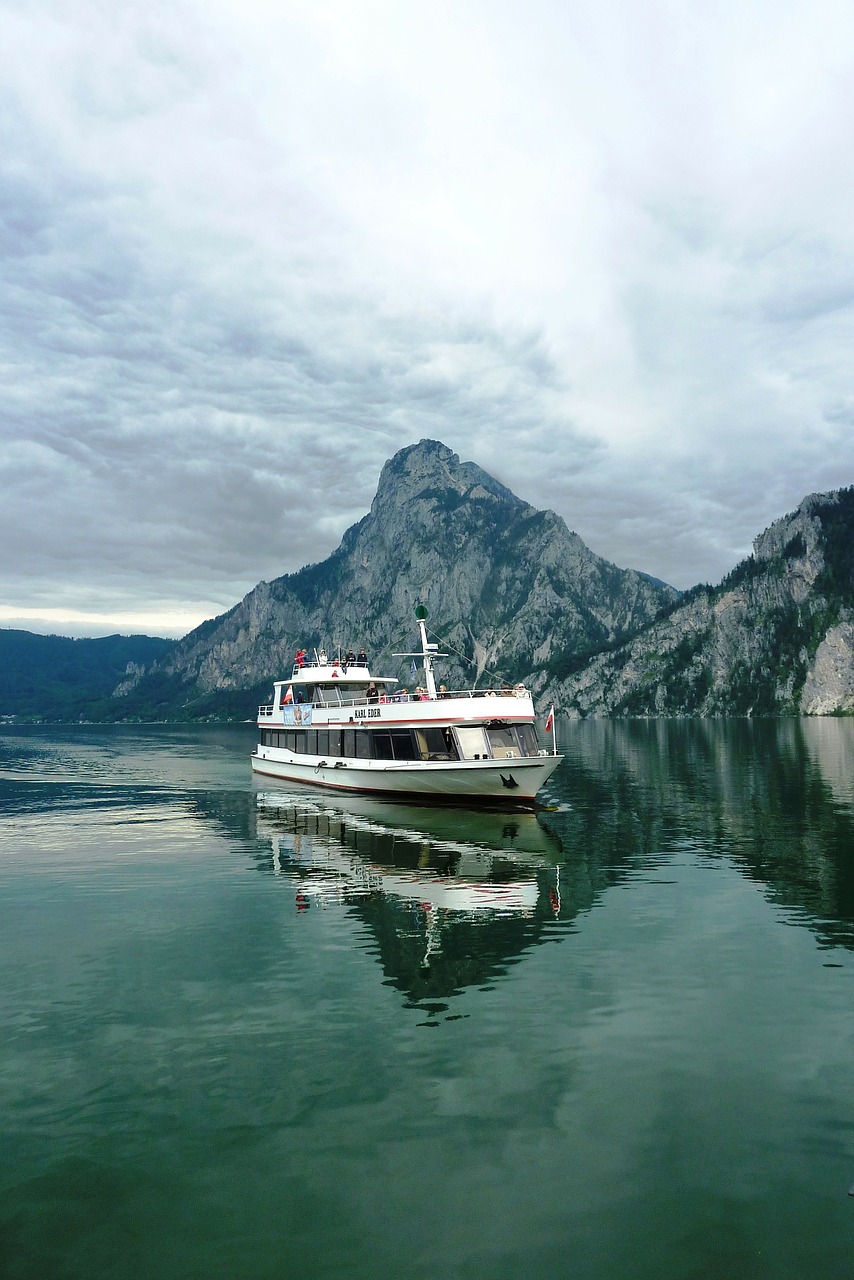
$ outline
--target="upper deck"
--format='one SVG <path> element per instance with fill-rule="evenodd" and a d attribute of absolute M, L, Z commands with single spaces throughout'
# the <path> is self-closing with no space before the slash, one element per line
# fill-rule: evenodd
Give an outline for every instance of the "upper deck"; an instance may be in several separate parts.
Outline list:
<path fill-rule="evenodd" d="M 436 658 L 447 656 L 438 652 L 438 645 L 428 642 L 425 624 L 426 610 L 420 605 L 416 611 L 422 640 L 422 653 L 400 653 L 393 656 L 412 659 L 412 679 L 425 681 L 411 690 L 400 685 L 397 678 L 372 674 L 364 649 L 356 656 L 351 649 L 343 658 L 340 651 L 330 660 L 325 649 L 319 647 L 310 658 L 306 649 L 299 650 L 290 677 L 274 682 L 274 702 L 258 707 L 258 725 L 267 728 L 282 726 L 355 726 L 361 723 L 420 726 L 491 722 L 533 723 L 535 717 L 531 694 L 521 685 L 504 685 L 502 689 L 448 691 L 434 680 L 433 665 Z M 421 658 L 423 677 L 416 673 L 415 658 Z"/>
<path fill-rule="evenodd" d="M 312 685 L 307 682 L 294 695 L 295 685 L 292 681 L 275 682 L 276 702 L 258 707 L 258 723 L 263 726 L 383 724 L 411 725 L 469 723 L 497 720 L 532 723 L 535 717 L 531 695 L 527 690 L 518 688 L 503 692 L 473 690 L 441 691 L 436 697 L 409 693 L 384 691 L 385 687 L 397 684 L 394 679 L 372 677 L 378 692 L 369 698 L 364 684 L 349 684 L 345 677 L 324 679 L 317 674 Z M 283 702 L 290 689 L 292 701 Z"/>

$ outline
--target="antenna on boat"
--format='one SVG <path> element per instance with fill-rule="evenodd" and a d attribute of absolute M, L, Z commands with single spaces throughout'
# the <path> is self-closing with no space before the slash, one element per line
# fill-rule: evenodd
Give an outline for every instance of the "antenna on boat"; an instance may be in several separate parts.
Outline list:
<path fill-rule="evenodd" d="M 415 615 L 419 625 L 421 635 L 424 671 L 428 694 L 431 699 L 438 697 L 433 672 L 433 657 L 438 653 L 438 645 L 428 643 L 425 622 L 428 615 L 427 607 L 420 603 L 415 610 Z"/>
<path fill-rule="evenodd" d="M 433 672 L 433 662 L 436 657 L 448 657 L 446 653 L 440 653 L 438 644 L 428 642 L 425 623 L 427 616 L 427 608 L 422 604 L 418 604 L 415 610 L 415 616 L 418 621 L 421 635 L 422 649 L 421 653 L 395 653 L 391 656 L 399 657 L 422 658 L 428 696 L 432 699 L 438 697 Z"/>

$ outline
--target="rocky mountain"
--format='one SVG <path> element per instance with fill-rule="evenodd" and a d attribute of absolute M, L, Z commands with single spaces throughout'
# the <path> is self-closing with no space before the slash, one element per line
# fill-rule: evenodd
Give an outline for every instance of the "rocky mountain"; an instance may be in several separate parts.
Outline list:
<path fill-rule="evenodd" d="M 253 716 L 256 702 L 269 696 L 272 679 L 290 671 L 295 648 L 365 646 L 376 669 L 409 682 L 409 660 L 393 656 L 415 645 L 414 605 L 426 603 L 431 627 L 451 656 L 440 677 L 451 687 L 540 676 L 541 684 L 567 675 L 567 665 L 638 630 L 679 597 L 674 589 L 639 572 L 621 569 L 594 554 L 553 512 L 534 509 L 472 462 L 464 463 L 442 443 L 426 440 L 398 452 L 384 467 L 370 513 L 346 532 L 337 550 L 327 560 L 258 586 L 229 612 L 202 625 L 179 642 L 155 669 L 117 692 L 116 717 Z"/>
<path fill-rule="evenodd" d="M 697 586 L 666 613 L 626 643 L 613 644 L 558 682 L 543 673 L 536 679 L 540 690 L 573 716 L 832 714 L 854 713 L 854 488 L 808 496 L 794 512 L 775 522 L 755 540 L 753 555 L 742 562 L 716 587 Z"/>

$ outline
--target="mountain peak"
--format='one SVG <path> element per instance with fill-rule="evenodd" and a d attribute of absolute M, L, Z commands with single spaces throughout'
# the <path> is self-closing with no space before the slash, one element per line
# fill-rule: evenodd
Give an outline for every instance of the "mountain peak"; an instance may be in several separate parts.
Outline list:
<path fill-rule="evenodd" d="M 684 715 L 853 714 L 854 706 L 854 487 L 806 496 L 795 511 L 773 522 L 754 542 L 754 553 L 729 572 L 717 587 L 701 586 L 686 594 L 678 605 L 617 649 L 599 655 L 555 692 L 555 700 L 576 715 Z"/>
<path fill-rule="evenodd" d="M 794 540 L 800 538 L 803 544 L 805 554 L 814 555 L 820 548 L 823 517 L 834 507 L 838 507 L 843 490 L 823 493 L 813 493 L 805 497 L 794 511 L 776 520 L 753 540 L 754 554 L 757 561 L 770 561 L 785 555 L 787 547 L 791 546 Z"/>
<path fill-rule="evenodd" d="M 426 438 L 398 451 L 383 467 L 372 510 L 380 510 L 390 501 L 397 505 L 424 496 L 435 496 L 438 491 L 450 490 L 462 496 L 478 488 L 520 509 L 529 506 L 509 489 L 473 462 L 460 462 L 460 457 L 442 442 Z"/>
<path fill-rule="evenodd" d="M 509 678 L 513 682 L 537 671 L 543 679 L 550 664 L 595 649 L 650 620 L 676 593 L 596 557 L 553 513 L 537 511 L 476 464 L 463 461 L 441 441 L 426 439 L 400 450 L 385 465 L 370 513 L 347 531 L 338 549 L 326 560 L 256 588 L 227 614 L 202 626 L 181 642 L 153 678 L 132 691 L 137 700 L 170 697 L 185 715 L 209 714 L 212 707 L 237 707 L 241 694 L 264 694 L 265 682 L 286 671 L 295 648 L 365 646 L 379 670 L 407 681 L 410 669 L 399 653 L 412 647 L 414 603 L 425 603 L 447 653 L 443 674 L 449 687 L 463 688 L 483 675 L 492 683 Z"/>

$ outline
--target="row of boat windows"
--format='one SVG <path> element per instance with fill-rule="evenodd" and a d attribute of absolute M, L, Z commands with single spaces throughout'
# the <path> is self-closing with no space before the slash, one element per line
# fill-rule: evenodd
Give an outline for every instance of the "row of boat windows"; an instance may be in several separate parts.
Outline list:
<path fill-rule="evenodd" d="M 443 760 L 497 758 L 502 759 L 538 755 L 538 745 L 533 727 L 527 724 L 486 729 L 481 726 L 464 726 L 454 731 L 446 727 L 317 730 L 311 729 L 261 729 L 261 745 L 284 748 L 298 754 L 360 759 L 401 760 Z"/>
<path fill-rule="evenodd" d="M 300 754 L 349 758 L 398 760 L 429 759 L 457 759 L 458 754 L 450 731 L 432 727 L 420 729 L 336 729 L 332 730 L 292 729 L 284 730 L 262 729 L 261 734 L 261 745 L 281 747 Z"/>
<path fill-rule="evenodd" d="M 362 683 L 353 685 L 342 683 L 343 684 L 297 686 L 293 688 L 294 701 L 298 703 L 308 703 L 323 706 L 351 705 L 355 703 L 363 703 L 366 699 L 366 686 Z"/>

